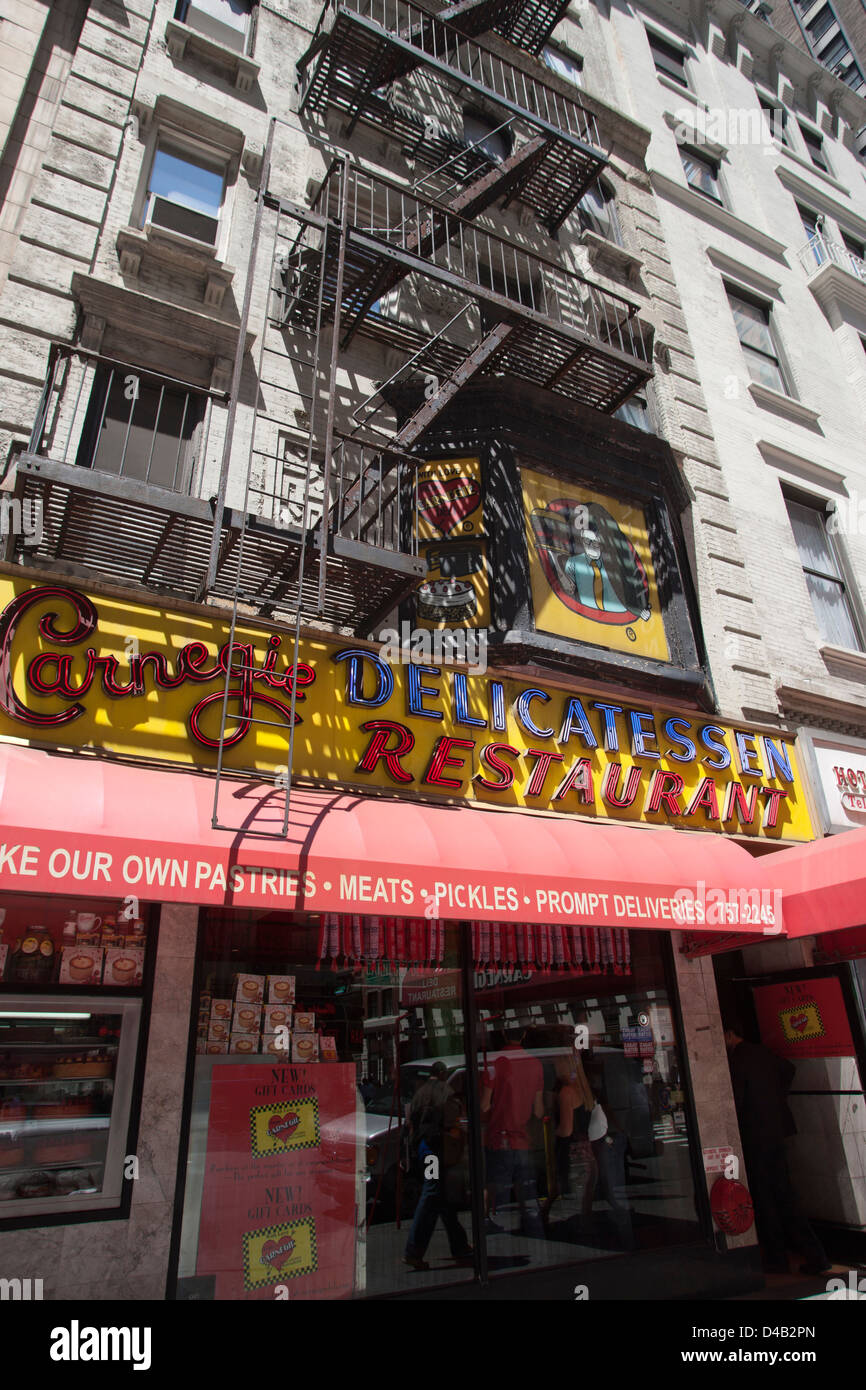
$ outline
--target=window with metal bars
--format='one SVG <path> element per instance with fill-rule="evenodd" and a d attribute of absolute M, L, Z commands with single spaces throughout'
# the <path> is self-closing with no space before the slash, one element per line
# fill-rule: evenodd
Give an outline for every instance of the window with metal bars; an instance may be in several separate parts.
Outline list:
<path fill-rule="evenodd" d="M 799 497 L 786 495 L 785 500 L 789 518 L 819 629 L 823 639 L 833 645 L 860 651 L 864 649 L 861 625 L 844 577 L 839 555 L 827 530 L 826 513 L 823 506 Z"/>
<path fill-rule="evenodd" d="M 189 494 L 205 404 L 205 396 L 171 381 L 122 366 L 102 364 L 96 370 L 76 461 L 78 465 L 158 486 L 171 491 Z"/>

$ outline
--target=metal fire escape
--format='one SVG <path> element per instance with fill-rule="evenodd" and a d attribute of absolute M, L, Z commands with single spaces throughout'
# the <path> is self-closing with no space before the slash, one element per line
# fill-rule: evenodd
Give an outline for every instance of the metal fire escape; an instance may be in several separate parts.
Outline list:
<path fill-rule="evenodd" d="M 238 832 L 221 818 L 221 788 L 239 726 L 230 709 L 239 676 L 257 680 L 256 694 L 275 684 L 236 635 L 250 617 L 277 615 L 294 630 L 287 672 L 296 672 L 304 622 L 367 636 L 416 586 L 427 570 L 418 552 L 415 475 L 427 429 L 474 376 L 509 374 L 610 414 L 652 375 L 652 331 L 635 304 L 478 224 L 485 211 L 519 199 L 551 233 L 561 225 L 606 163 L 592 114 L 545 81 L 543 67 L 517 52 L 509 63 L 501 39 L 536 55 L 567 7 L 559 0 L 466 0 L 435 13 L 405 0 L 338 0 L 325 8 L 311 45 L 298 64 L 301 117 L 316 122 L 334 108 L 346 115 L 350 133 L 359 122 L 395 135 L 424 170 L 411 187 L 364 168 L 346 154 L 334 157 L 308 206 L 275 193 L 283 165 L 276 145 L 281 133 L 296 143 L 298 130 L 275 118 L 264 158 L 231 386 L 218 497 L 210 504 L 151 488 L 127 500 L 121 571 L 140 583 L 231 603 L 231 625 L 218 739 L 213 825 Z M 101 526 L 99 544 L 110 565 L 121 495 L 112 485 L 103 494 L 69 476 L 89 471 L 53 462 L 37 440 L 19 471 L 25 491 L 45 498 L 49 511 L 45 557 L 89 561 L 74 548 Z M 467 92 L 500 114 L 508 153 L 493 159 L 488 145 L 414 111 L 405 81 L 423 73 L 457 99 Z M 288 737 L 287 763 L 276 779 L 272 827 L 253 833 L 287 835 L 294 756 L 295 690 L 287 677 L 290 717 L 251 719 Z M 345 364 L 377 349 L 388 348 L 401 364 L 365 400 L 347 403 Z M 255 341 L 255 408 L 248 438 L 240 409 L 250 341 Z M 434 323 L 420 309 L 416 294 L 421 283 L 434 287 L 444 308 Z M 243 504 L 227 505 L 244 446 L 248 452 Z M 401 395 L 421 402 L 392 425 L 389 404 Z M 286 456 L 303 434 L 292 491 L 285 484 Z M 497 35 L 495 51 L 476 41 L 483 32 Z"/>

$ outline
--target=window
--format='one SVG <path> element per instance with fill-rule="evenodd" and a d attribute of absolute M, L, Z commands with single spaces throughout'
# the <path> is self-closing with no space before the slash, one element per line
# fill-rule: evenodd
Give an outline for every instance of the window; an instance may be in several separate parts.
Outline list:
<path fill-rule="evenodd" d="M 850 649 L 863 650 L 863 643 L 851 600 L 831 538 L 827 532 L 825 513 L 822 506 L 786 497 L 786 505 L 820 633 L 827 643 Z"/>
<path fill-rule="evenodd" d="M 789 394 L 770 327 L 770 306 L 744 296 L 741 291 L 728 288 L 727 292 L 737 331 L 748 366 L 752 381 L 784 394 Z"/>
<path fill-rule="evenodd" d="M 582 83 L 582 71 L 583 63 L 581 59 L 574 55 L 567 54 L 554 46 L 546 45 L 542 52 L 543 61 L 550 70 L 579 87 Z"/>
<path fill-rule="evenodd" d="M 683 50 L 654 33 L 647 31 L 648 39 L 654 62 L 657 72 L 672 80 L 682 87 L 689 87 L 685 65 L 685 54 Z"/>
<path fill-rule="evenodd" d="M 807 237 L 807 259 L 810 263 L 813 259 L 815 265 L 822 265 L 828 257 L 823 237 L 824 233 L 824 216 L 798 204 L 797 209 Z"/>
<path fill-rule="evenodd" d="M 157 226 L 212 246 L 216 244 L 226 184 L 226 168 L 223 162 L 212 160 L 160 139 L 156 149 L 148 181 L 141 225 Z"/>
<path fill-rule="evenodd" d="M 465 111 L 463 117 L 463 134 L 466 145 L 475 146 L 494 163 L 502 163 L 509 157 L 512 147 L 512 139 L 506 123 L 498 123 L 487 117 L 472 111 Z"/>
<path fill-rule="evenodd" d="M 204 397 L 177 384 L 124 367 L 103 364 L 97 368 L 76 462 L 83 466 L 150 483 L 175 492 L 189 493 L 195 459 L 195 446 L 204 412 Z"/>
<path fill-rule="evenodd" d="M 823 217 L 809 209 L 798 204 L 797 209 L 802 223 L 807 235 L 810 240 L 817 236 L 821 235 L 823 228 Z"/>
<path fill-rule="evenodd" d="M 773 137 L 786 146 L 790 147 L 790 137 L 787 127 L 787 110 L 783 107 L 758 93 L 759 103 L 768 120 L 770 131 Z"/>
<path fill-rule="evenodd" d="M 277 1283 L 292 1284 L 292 1298 L 355 1299 L 469 1283 L 475 1278 L 474 1226 L 496 1271 L 548 1266 L 700 1241 L 700 1224 L 689 1157 L 694 1135 L 686 1070 L 667 978 L 668 950 L 662 933 L 634 930 L 607 940 L 592 926 L 571 934 L 565 965 L 542 971 L 522 955 L 508 971 L 475 958 L 469 926 L 446 922 L 431 967 L 425 933 L 414 933 L 406 968 L 389 968 L 375 919 L 356 918 L 357 958 L 333 954 L 353 925 L 349 917 L 329 917 L 325 941 L 317 917 L 209 910 L 203 913 L 199 939 L 199 1000 L 177 1276 L 179 1297 L 229 1302 L 254 1294 L 273 1298 Z M 429 1185 L 424 1209 L 426 1154 L 442 1155 L 445 1218 L 434 1223 Z M 607 1120 L 608 1138 L 589 1142 L 586 1125 L 595 1101 Z M 430 1080 L 438 1076 L 441 1108 L 428 1105 Z M 530 927 L 522 934 L 536 951 L 543 931 Z M 255 1177 L 239 1201 L 239 1171 Z M 484 1171 L 476 1172 L 473 1156 L 484 1144 Z M 413 1260 L 402 1259 L 411 1233 Z M 270 1246 L 283 1241 L 278 1263 Z"/>
<path fill-rule="evenodd" d="M 814 165 L 824 171 L 829 173 L 829 167 L 823 146 L 823 137 L 817 132 L 804 125 L 800 121 L 800 129 L 810 157 Z"/>
<path fill-rule="evenodd" d="M 836 21 L 836 17 L 829 4 L 825 3 L 806 27 L 807 31 L 812 43 L 816 43 L 832 26 Z"/>
<path fill-rule="evenodd" d="M 577 206 L 578 218 L 583 229 L 593 231 L 617 245 L 622 245 L 622 238 L 618 222 L 614 196 L 610 188 L 604 183 L 597 181 L 584 193 Z"/>
<path fill-rule="evenodd" d="M 853 55 L 843 35 L 839 34 L 832 39 L 825 49 L 818 55 L 821 63 L 833 71 L 838 67 L 847 68 L 853 60 Z"/>
<path fill-rule="evenodd" d="M 721 190 L 719 180 L 719 163 L 705 155 L 698 155 L 690 149 L 680 147 L 680 153 L 688 184 L 695 191 L 720 204 L 722 203 Z"/>
<path fill-rule="evenodd" d="M 179 0 L 175 18 L 225 46 L 241 52 L 246 51 L 252 5 L 251 0 Z"/>
<path fill-rule="evenodd" d="M 645 432 L 655 433 L 650 413 L 648 400 L 645 395 L 636 394 L 612 413 L 615 418 L 631 425 Z"/>
<path fill-rule="evenodd" d="M 842 229 L 840 229 L 842 241 L 849 254 L 861 262 L 866 261 L 866 246 L 861 239 L 851 236 Z"/>

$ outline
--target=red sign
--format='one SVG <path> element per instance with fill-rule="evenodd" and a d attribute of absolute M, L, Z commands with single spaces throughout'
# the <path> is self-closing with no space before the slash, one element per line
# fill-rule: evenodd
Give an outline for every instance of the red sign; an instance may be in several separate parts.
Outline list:
<path fill-rule="evenodd" d="M 809 1057 L 853 1056 L 855 1051 L 839 981 L 833 976 L 785 983 L 776 983 L 755 987 L 753 992 L 762 1042 L 775 1052 L 792 1059 Z"/>
<path fill-rule="evenodd" d="M 354 1064 L 321 1064 L 302 1066 L 259 1064 L 245 1066 L 215 1065 L 213 1069 L 196 1275 L 214 1275 L 216 1300 L 289 1298 L 294 1300 L 350 1298 L 354 1291 L 356 1207 L 356 1092 Z"/>
<path fill-rule="evenodd" d="M 754 1213 L 752 1201 L 748 1191 L 742 1183 L 720 1176 L 713 1185 L 710 1195 L 712 1215 L 719 1229 L 727 1234 L 736 1235 L 743 1234 L 751 1228 L 754 1222 Z"/>

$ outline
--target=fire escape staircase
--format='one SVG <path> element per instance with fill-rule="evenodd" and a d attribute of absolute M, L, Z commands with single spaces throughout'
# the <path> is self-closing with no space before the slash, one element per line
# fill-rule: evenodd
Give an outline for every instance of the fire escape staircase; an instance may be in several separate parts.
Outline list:
<path fill-rule="evenodd" d="M 516 191 L 553 235 L 606 164 L 594 118 L 583 106 L 542 79 L 475 42 L 475 34 L 493 31 L 535 54 L 567 7 L 557 4 L 468 3 L 452 6 L 436 15 L 407 0 L 336 0 L 324 10 L 314 40 L 298 63 L 301 115 L 322 115 L 331 106 L 347 113 L 349 135 L 359 120 L 403 138 L 408 154 L 433 169 L 452 159 L 456 170 L 461 149 L 463 178 L 471 182 L 489 159 L 478 149 L 474 158 L 465 157 L 465 140 L 413 111 L 411 101 L 401 105 L 391 89 L 422 66 L 461 91 L 502 111 L 513 138 L 522 142 L 546 135 L 548 143 L 538 161 L 527 167 Z"/>

